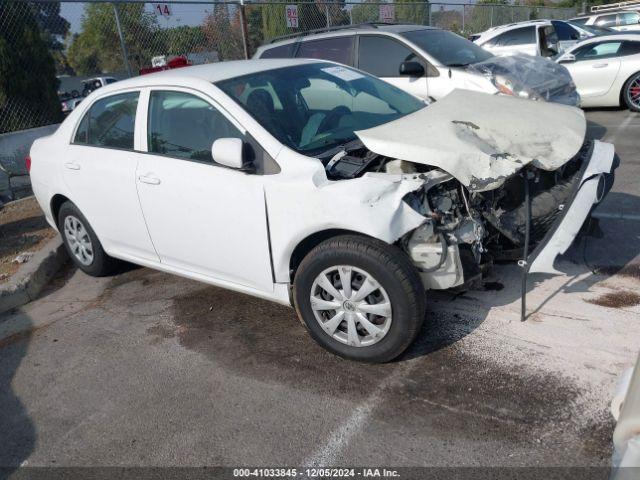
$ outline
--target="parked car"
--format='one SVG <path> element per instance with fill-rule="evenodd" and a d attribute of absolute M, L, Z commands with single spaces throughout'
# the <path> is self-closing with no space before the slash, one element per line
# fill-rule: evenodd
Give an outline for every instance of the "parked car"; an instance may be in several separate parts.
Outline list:
<path fill-rule="evenodd" d="M 592 6 L 590 14 L 581 15 L 571 19 L 572 22 L 589 26 L 595 26 L 608 27 L 618 31 L 640 31 L 640 2 L 636 1 L 635 2 L 627 1 L 623 2 Z"/>
<path fill-rule="evenodd" d="M 83 99 L 83 97 L 77 97 L 73 98 L 70 98 L 62 102 L 61 101 L 62 110 L 63 114 L 67 115 L 68 114 L 75 108 L 80 104 Z"/>
<path fill-rule="evenodd" d="M 340 62 L 377 76 L 389 83 L 425 100 L 439 100 L 457 88 L 494 94 L 501 93 L 576 105 L 580 102 L 568 72 L 549 61 L 545 66 L 528 58 L 521 57 L 505 62 L 471 42 L 451 32 L 431 27 L 412 25 L 364 24 L 332 28 L 322 32 L 302 33 L 275 40 L 258 48 L 254 58 L 313 58 Z M 507 88 L 507 84 L 518 87 Z"/>
<path fill-rule="evenodd" d="M 585 139 L 586 121 L 578 108 L 459 90 L 430 106 L 405 92 L 364 72 L 331 62 L 293 59 L 227 62 L 176 69 L 129 79 L 97 90 L 67 117 L 54 134 L 34 141 L 30 154 L 32 187 L 49 223 L 60 231 L 72 260 L 90 276 L 112 273 L 118 258 L 295 307 L 314 340 L 331 351 L 349 358 L 373 362 L 388 361 L 403 352 L 416 337 L 425 316 L 426 289 L 447 289 L 478 277 L 482 264 L 523 250 L 527 237 L 536 250 L 526 257 L 528 271 L 554 273 L 553 260 L 568 248 L 594 205 L 608 192 L 615 167 L 613 145 Z M 530 229 L 524 215 L 528 198 L 532 214 Z"/>
<path fill-rule="evenodd" d="M 115 77 L 94 77 L 82 81 L 83 89 L 82 94 L 83 98 L 95 90 L 96 90 L 102 87 L 118 81 Z"/>
<path fill-rule="evenodd" d="M 562 64 L 567 68 L 571 75 L 582 100 L 582 106 L 591 107 L 625 106 L 634 111 L 640 111 L 640 34 L 618 34 L 594 37 L 578 44 L 557 58 L 557 62 Z"/>
<path fill-rule="evenodd" d="M 551 57 L 557 54 L 561 49 L 558 36 L 554 25 L 548 20 L 534 20 L 530 21 L 520 22 L 493 27 L 480 34 L 473 42 L 495 55 L 525 54 L 535 56 Z"/>

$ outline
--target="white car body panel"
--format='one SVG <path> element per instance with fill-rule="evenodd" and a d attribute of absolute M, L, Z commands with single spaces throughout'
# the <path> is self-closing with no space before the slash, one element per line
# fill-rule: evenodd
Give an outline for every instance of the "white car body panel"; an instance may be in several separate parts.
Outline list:
<path fill-rule="evenodd" d="M 581 42 L 570 49 L 555 60 L 567 68 L 571 75 L 582 100 L 581 107 L 595 107 L 616 106 L 620 105 L 620 94 L 627 80 L 634 74 L 640 71 L 640 54 L 590 60 L 585 60 L 568 63 L 562 62 L 563 56 L 567 54 L 572 54 L 576 49 L 588 44 L 611 40 L 611 41 L 624 40 L 640 42 L 640 34 L 611 35 L 594 37 Z"/>
<path fill-rule="evenodd" d="M 507 178 L 529 163 L 546 170 L 555 170 L 578 152 L 584 141 L 586 126 L 584 114 L 580 109 L 563 105 L 542 103 L 505 96 L 489 96 L 479 93 L 456 90 L 444 99 L 428 107 L 389 123 L 366 130 L 355 132 L 367 148 L 379 154 L 407 161 L 435 166 L 451 174 L 472 191 L 482 191 L 497 188 Z M 536 122 L 531 122 L 530 118 L 536 118 Z M 475 108 L 469 109 L 471 103 Z"/>
<path fill-rule="evenodd" d="M 438 169 L 424 174 L 369 173 L 349 180 L 329 180 L 322 162 L 285 147 L 234 101 L 213 84 L 217 81 L 263 70 L 318 62 L 311 60 L 285 59 L 231 62 L 166 71 L 108 85 L 92 93 L 67 118 L 53 135 L 36 140 L 31 150 L 32 162 L 31 176 L 34 192 L 50 224 L 57 226 L 51 210 L 54 197 L 60 195 L 72 201 L 89 220 L 106 252 L 113 257 L 290 305 L 290 262 L 295 248 L 312 235 L 332 230 L 362 234 L 391 243 L 425 223 L 428 219 L 403 200 L 407 194 L 425 187 L 433 176 L 451 178 Z M 418 111 L 420 117 L 397 121 L 358 133 L 364 142 L 421 164 L 425 158 L 434 158 L 432 164 L 472 184 L 475 174 L 487 185 L 497 185 L 528 162 L 550 170 L 568 162 L 583 141 L 586 124 L 582 112 L 577 108 L 457 91 L 438 103 Z M 149 91 L 155 89 L 189 91 L 207 100 L 242 131 L 248 132 L 281 169 L 278 173 L 256 175 L 215 165 L 147 153 L 146 130 Z M 128 91 L 140 91 L 135 124 L 134 152 L 71 144 L 77 124 L 97 99 Z M 419 140 L 403 144 L 399 138 L 407 133 L 410 129 Z M 538 117 L 536 122 L 517 122 L 516 117 Z M 468 109 L 470 101 L 480 108 Z M 427 148 L 430 141 L 439 147 Z M 443 143 L 452 140 L 454 147 Z"/>

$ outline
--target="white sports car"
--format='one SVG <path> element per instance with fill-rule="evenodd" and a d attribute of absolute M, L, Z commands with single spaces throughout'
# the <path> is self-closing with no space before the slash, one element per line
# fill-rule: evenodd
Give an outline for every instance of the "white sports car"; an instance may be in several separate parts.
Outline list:
<path fill-rule="evenodd" d="M 121 259 L 294 306 L 315 341 L 339 355 L 365 361 L 388 361 L 403 352 L 415 338 L 425 317 L 426 290 L 449 288 L 480 276 L 480 266 L 498 257 L 524 258 L 525 271 L 554 273 L 553 260 L 568 248 L 594 205 L 607 193 L 615 166 L 612 144 L 585 141 L 586 122 L 582 111 L 574 107 L 458 90 L 431 106 L 381 80 L 351 68 L 324 61 L 283 59 L 228 62 L 177 69 L 130 79 L 98 89 L 77 107 L 53 135 L 34 141 L 29 160 L 33 189 L 49 223 L 61 232 L 69 254 L 78 267 L 90 275 L 107 275 Z"/>
<path fill-rule="evenodd" d="M 562 64 L 569 70 L 581 99 L 581 107 L 588 107 L 625 106 L 634 111 L 640 111 L 640 34 L 614 34 L 613 35 L 599 36 L 588 39 L 577 44 L 558 57 L 556 61 Z"/>

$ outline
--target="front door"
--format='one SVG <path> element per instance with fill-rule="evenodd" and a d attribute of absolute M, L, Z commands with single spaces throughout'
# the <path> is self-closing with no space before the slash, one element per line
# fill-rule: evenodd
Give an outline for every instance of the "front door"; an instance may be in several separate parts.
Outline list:
<path fill-rule="evenodd" d="M 564 64 L 569 70 L 576 85 L 578 91 L 582 97 L 593 97 L 605 95 L 609 91 L 617 76 L 620 66 L 620 59 L 617 55 L 622 46 L 622 40 L 592 43 L 579 48 L 573 51 L 576 60 L 574 63 Z"/>
<path fill-rule="evenodd" d="M 412 50 L 395 39 L 376 35 L 360 35 L 358 50 L 358 68 L 378 77 L 387 82 L 415 96 L 427 100 L 429 96 L 426 74 L 419 76 L 403 76 L 399 75 L 400 64 L 409 61 L 417 62 L 422 64 L 426 73 L 427 69 L 426 62 Z"/>
<path fill-rule="evenodd" d="M 154 90 L 149 93 L 146 130 L 147 155 L 139 162 L 136 175 L 139 197 L 152 240 L 163 264 L 193 273 L 267 292 L 272 290 L 273 286 L 262 176 L 228 168 L 214 163 L 211 154 L 211 145 L 218 138 L 243 138 L 244 134 L 211 103 L 208 98 L 196 92 L 183 89 L 170 90 Z"/>

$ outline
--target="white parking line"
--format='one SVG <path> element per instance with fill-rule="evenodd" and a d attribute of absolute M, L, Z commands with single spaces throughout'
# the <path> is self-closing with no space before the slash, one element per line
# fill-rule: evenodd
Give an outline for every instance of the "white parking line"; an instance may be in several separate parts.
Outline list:
<path fill-rule="evenodd" d="M 388 376 L 382 380 L 368 398 L 354 409 L 349 417 L 344 421 L 333 431 L 324 444 L 303 461 L 302 465 L 310 467 L 326 467 L 334 465 L 338 455 L 367 421 L 381 400 L 384 392 L 388 387 L 396 383 L 413 369 L 417 361 L 405 361 L 400 365 Z"/>
<path fill-rule="evenodd" d="M 627 116 L 623 122 L 615 129 L 611 135 L 605 135 L 602 141 L 606 141 L 610 143 L 614 143 L 620 133 L 622 133 L 629 125 L 634 118 L 638 118 L 638 114 L 634 112 L 629 111 Z"/>

